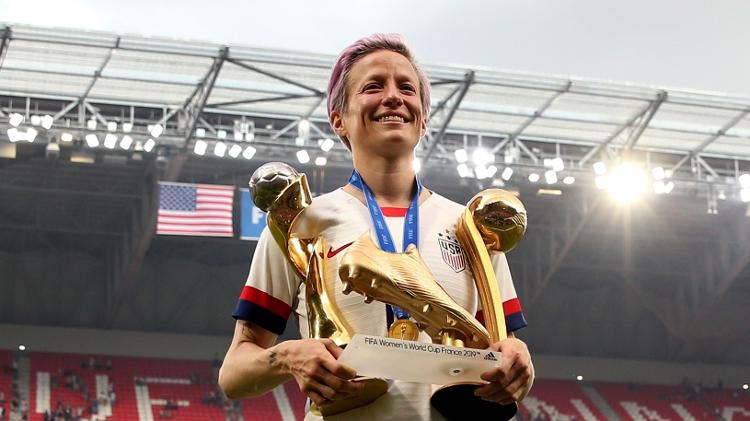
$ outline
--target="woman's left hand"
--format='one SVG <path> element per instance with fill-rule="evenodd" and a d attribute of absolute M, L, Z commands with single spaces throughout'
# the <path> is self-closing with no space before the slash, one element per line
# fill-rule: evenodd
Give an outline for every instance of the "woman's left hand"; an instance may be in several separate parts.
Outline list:
<path fill-rule="evenodd" d="M 525 343 L 512 336 L 504 340 L 495 343 L 490 346 L 489 350 L 501 352 L 502 356 L 501 365 L 482 374 L 481 378 L 490 383 L 475 390 L 475 395 L 483 399 L 496 402 L 505 405 L 520 401 L 527 395 L 531 388 L 534 378 L 534 370 L 529 351 Z"/>

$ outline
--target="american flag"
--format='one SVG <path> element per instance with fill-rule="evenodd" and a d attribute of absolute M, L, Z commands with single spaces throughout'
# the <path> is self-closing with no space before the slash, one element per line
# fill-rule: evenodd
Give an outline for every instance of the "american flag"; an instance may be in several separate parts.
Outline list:
<path fill-rule="evenodd" d="M 233 209 L 234 187 L 213 185 L 166 183 L 159 183 L 160 194 L 157 224 L 157 234 L 172 235 L 184 235 L 233 237 L 232 213 Z"/>

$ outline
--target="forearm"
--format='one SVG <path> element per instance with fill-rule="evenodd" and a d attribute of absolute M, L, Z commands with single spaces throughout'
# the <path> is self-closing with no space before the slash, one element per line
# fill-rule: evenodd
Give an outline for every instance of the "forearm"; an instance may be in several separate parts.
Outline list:
<path fill-rule="evenodd" d="M 233 399 L 256 396 L 263 394 L 292 378 L 290 372 L 281 362 L 279 356 L 279 344 L 266 349 L 251 342 L 242 342 L 231 347 L 227 353 L 219 373 L 219 384 L 226 396 Z"/>

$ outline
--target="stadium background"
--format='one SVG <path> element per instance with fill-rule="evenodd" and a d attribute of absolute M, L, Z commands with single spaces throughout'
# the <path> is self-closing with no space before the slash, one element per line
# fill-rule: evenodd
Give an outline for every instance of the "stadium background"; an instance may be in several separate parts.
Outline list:
<path fill-rule="evenodd" d="M 308 174 L 315 194 L 342 186 L 349 174 L 348 152 L 336 142 L 325 152 L 325 139 L 334 139 L 326 122 L 322 93 L 333 56 L 321 54 L 150 37 L 8 24 L 0 27 L 0 346 L 7 411 L 11 408 L 13 372 L 32 419 L 41 419 L 36 403 L 71 399 L 74 406 L 90 406 L 64 385 L 44 389 L 45 375 L 68 369 L 94 392 L 98 376 L 107 376 L 117 394 L 111 419 L 234 417 L 235 410 L 202 402 L 210 391 L 213 361 L 226 350 L 233 324 L 229 316 L 245 277 L 255 242 L 240 239 L 240 191 L 236 191 L 232 238 L 155 235 L 160 181 L 245 187 L 250 173 L 265 161 L 285 160 Z M 518 192 L 531 217 L 525 241 L 507 256 L 530 326 L 520 334 L 532 350 L 539 380 L 523 414 L 555 419 L 597 417 L 690 419 L 671 405 L 678 403 L 697 419 L 750 419 L 748 392 L 750 329 L 748 322 L 750 235 L 748 224 L 749 177 L 750 99 L 689 91 L 423 63 L 435 87 L 430 132 L 418 151 L 424 184 L 461 203 L 480 190 L 494 185 Z M 243 403 L 240 411 L 245 420 L 299 416 L 299 396 L 292 385 L 260 399 Z M 627 206 L 615 200 L 640 184 L 644 192 Z M 624 191 L 616 189 L 622 159 L 630 160 L 636 169 L 624 170 Z M 224 157 L 215 156 L 217 143 L 228 145 Z M 480 168 L 472 158 L 478 148 L 494 155 L 479 154 Z M 298 151 L 306 150 L 311 162 L 300 163 Z M 179 409 L 165 411 L 166 400 L 175 400 Z M 458 168 L 461 151 L 467 151 L 466 167 Z M 234 145 L 240 146 L 238 158 L 228 155 Z M 63 384 L 71 376 L 61 372 L 56 381 Z M 86 365 L 90 355 L 96 356 L 93 369 Z"/>

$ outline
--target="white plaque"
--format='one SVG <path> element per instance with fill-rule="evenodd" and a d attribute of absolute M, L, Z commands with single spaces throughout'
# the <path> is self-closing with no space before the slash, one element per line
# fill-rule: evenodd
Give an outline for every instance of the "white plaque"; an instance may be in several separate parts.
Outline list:
<path fill-rule="evenodd" d="M 463 382 L 474 382 L 487 383 L 480 378 L 481 374 L 500 365 L 501 353 L 492 351 L 448 346 L 437 344 L 402 340 L 359 334 L 355 334 L 351 341 L 345 348 L 338 361 L 356 370 L 359 376 L 373 377 L 439 385 Z"/>

